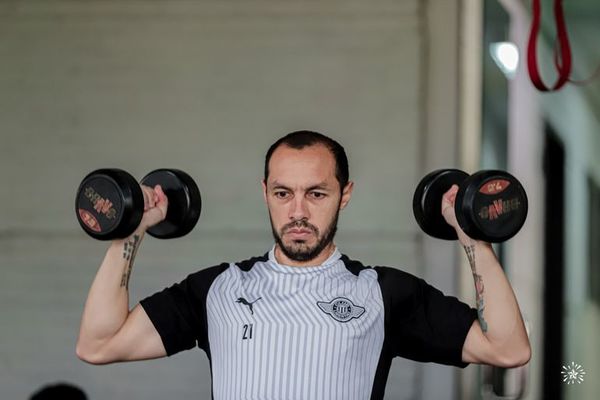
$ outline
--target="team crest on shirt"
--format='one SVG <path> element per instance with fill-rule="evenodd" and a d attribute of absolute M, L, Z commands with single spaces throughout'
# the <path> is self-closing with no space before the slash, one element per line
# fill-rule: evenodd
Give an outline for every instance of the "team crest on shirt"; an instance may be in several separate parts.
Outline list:
<path fill-rule="evenodd" d="M 342 322 L 347 322 L 354 318 L 358 318 L 365 312 L 365 308 L 360 306 L 355 305 L 348 299 L 342 297 L 338 297 L 329 302 L 317 302 L 318 307 L 325 313 L 329 315 L 336 320 Z"/>

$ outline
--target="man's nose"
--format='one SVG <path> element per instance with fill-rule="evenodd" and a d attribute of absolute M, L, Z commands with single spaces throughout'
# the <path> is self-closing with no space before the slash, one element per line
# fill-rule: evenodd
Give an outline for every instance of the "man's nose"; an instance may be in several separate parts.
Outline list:
<path fill-rule="evenodd" d="M 306 200 L 301 196 L 299 196 L 293 199 L 289 213 L 289 218 L 295 220 L 299 220 L 306 219 L 310 218 L 309 210 L 308 209 Z"/>

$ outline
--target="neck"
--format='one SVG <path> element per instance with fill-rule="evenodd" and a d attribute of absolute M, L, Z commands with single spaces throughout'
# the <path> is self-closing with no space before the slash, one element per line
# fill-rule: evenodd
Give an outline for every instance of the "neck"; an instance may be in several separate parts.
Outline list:
<path fill-rule="evenodd" d="M 304 261 L 299 261 L 293 260 L 287 257 L 281 250 L 280 246 L 276 243 L 274 254 L 277 263 L 297 267 L 302 267 L 317 266 L 323 264 L 333 253 L 336 247 L 334 243 L 332 242 L 324 248 L 316 257 L 310 260 Z"/>

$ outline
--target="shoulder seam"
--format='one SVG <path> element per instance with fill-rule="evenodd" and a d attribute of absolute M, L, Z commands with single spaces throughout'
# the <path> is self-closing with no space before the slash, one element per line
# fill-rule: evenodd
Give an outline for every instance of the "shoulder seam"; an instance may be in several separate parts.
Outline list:
<path fill-rule="evenodd" d="M 355 260 L 350 259 L 347 255 L 343 254 L 342 253 L 341 259 L 345 266 L 347 270 L 356 276 L 358 276 L 361 271 L 368 269 L 373 269 L 373 267 L 363 265 L 361 261 Z"/>
<path fill-rule="evenodd" d="M 250 258 L 245 260 L 233 263 L 234 264 L 238 266 L 241 270 L 247 272 L 258 262 L 264 262 L 268 261 L 268 253 L 263 254 L 265 255 Z"/>

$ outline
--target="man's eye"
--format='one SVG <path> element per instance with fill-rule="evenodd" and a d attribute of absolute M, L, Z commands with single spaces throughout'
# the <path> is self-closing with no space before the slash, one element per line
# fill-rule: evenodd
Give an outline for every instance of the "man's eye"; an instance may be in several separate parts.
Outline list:
<path fill-rule="evenodd" d="M 326 194 L 319 192 L 311 192 L 312 197 L 317 198 L 315 199 L 320 199 L 325 197 L 326 195 Z"/>
<path fill-rule="evenodd" d="M 282 192 L 276 192 L 274 193 L 275 197 L 282 199 L 286 197 L 287 197 L 287 192 L 280 191 Z"/>

